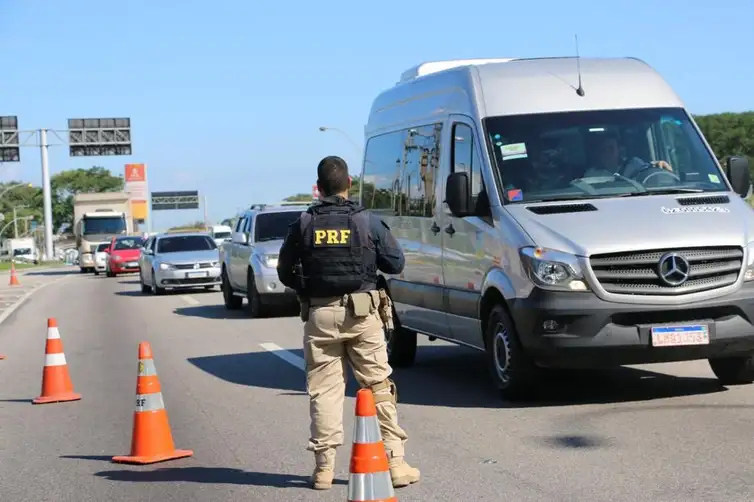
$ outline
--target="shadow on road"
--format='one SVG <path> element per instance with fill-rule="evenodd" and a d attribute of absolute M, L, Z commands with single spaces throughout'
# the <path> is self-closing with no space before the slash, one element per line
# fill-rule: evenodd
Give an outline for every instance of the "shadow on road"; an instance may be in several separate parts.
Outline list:
<path fill-rule="evenodd" d="M 213 484 L 229 484 L 283 488 L 308 488 L 309 478 L 306 476 L 276 473 L 267 473 L 248 471 L 237 469 L 217 467 L 178 467 L 176 468 L 162 468 L 148 471 L 126 470 L 115 470 L 98 472 L 94 475 L 113 481 L 134 482 L 142 483 L 147 482 L 191 482 Z M 347 481 L 340 479 L 336 479 L 333 484 L 346 485 Z"/>
<path fill-rule="evenodd" d="M 22 272 L 18 275 L 35 276 L 55 276 L 70 275 L 75 274 L 80 275 L 80 272 L 77 270 L 73 270 L 67 269 L 69 270 L 46 270 L 36 271 Z"/>
<path fill-rule="evenodd" d="M 134 280 L 124 280 L 118 281 L 120 285 L 121 284 L 127 284 L 138 285 L 140 284 L 140 280 L 136 279 Z"/>
<path fill-rule="evenodd" d="M 649 371 L 623 367 L 611 370 L 589 371 L 560 371 L 550 373 L 528 402 L 504 402 L 492 388 L 487 374 L 485 356 L 477 351 L 451 346 L 423 347 L 419 350 L 414 367 L 407 369 L 395 369 L 393 377 L 398 387 L 399 402 L 416 405 L 468 408 L 521 408 L 645 401 L 673 397 L 708 394 L 727 390 L 715 379 L 680 377 Z M 305 380 L 301 371 L 277 357 L 274 353 L 266 351 L 190 358 L 189 362 L 198 368 L 223 380 L 236 384 L 275 389 L 298 394 L 305 392 Z M 346 393 L 353 398 L 358 388 L 356 382 L 350 377 Z M 303 359 L 303 350 L 290 350 L 295 355 Z"/>
<path fill-rule="evenodd" d="M 120 296 L 133 297 L 148 297 L 152 296 L 151 293 L 144 293 L 139 290 L 126 290 L 122 291 L 116 291 L 115 294 Z"/>
<path fill-rule="evenodd" d="M 206 305 L 186 307 L 182 307 L 174 309 L 174 313 L 182 316 L 203 318 L 208 319 L 242 319 L 249 320 L 248 310 L 246 304 L 241 310 L 227 310 L 223 304 L 216 305 Z M 259 318 L 273 318 L 296 317 L 299 315 L 298 307 L 295 309 L 284 307 L 270 308 L 266 314 Z"/>

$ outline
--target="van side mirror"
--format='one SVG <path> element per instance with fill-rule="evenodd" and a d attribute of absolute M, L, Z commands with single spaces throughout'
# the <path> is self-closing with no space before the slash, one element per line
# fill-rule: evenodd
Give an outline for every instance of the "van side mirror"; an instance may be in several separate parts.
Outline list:
<path fill-rule="evenodd" d="M 748 161 L 747 157 L 734 156 L 728 158 L 726 162 L 726 175 L 736 193 L 743 197 L 748 195 L 751 183 Z"/>
<path fill-rule="evenodd" d="M 469 192 L 469 181 L 468 174 L 464 172 L 457 172 L 449 175 L 446 184 L 446 202 L 452 214 L 457 217 L 465 217 L 473 214 Z"/>

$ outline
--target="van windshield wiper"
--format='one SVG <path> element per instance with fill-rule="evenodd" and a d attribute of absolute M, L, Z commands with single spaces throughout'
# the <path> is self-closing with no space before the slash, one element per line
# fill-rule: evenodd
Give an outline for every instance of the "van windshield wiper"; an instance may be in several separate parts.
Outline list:
<path fill-rule="evenodd" d="M 648 190 L 644 192 L 634 192 L 617 195 L 620 197 L 630 197 L 638 196 L 659 195 L 676 194 L 697 193 L 702 193 L 706 192 L 702 189 L 697 188 L 681 187 L 674 187 L 676 188 L 653 189 Z"/>

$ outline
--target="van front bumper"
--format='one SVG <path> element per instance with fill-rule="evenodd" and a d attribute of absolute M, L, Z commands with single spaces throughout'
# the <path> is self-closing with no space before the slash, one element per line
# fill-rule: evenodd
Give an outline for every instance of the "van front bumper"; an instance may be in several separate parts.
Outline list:
<path fill-rule="evenodd" d="M 622 304 L 607 302 L 590 293 L 551 292 L 537 289 L 526 299 L 519 299 L 512 303 L 511 313 L 523 348 L 542 365 L 561 367 L 596 368 L 622 365 L 682 361 L 754 354 L 754 284 L 746 284 L 738 292 L 712 300 L 679 305 L 662 305 Z M 653 347 L 651 340 L 651 328 L 661 326 L 700 325 L 708 326 L 709 344 L 666 347 Z"/>

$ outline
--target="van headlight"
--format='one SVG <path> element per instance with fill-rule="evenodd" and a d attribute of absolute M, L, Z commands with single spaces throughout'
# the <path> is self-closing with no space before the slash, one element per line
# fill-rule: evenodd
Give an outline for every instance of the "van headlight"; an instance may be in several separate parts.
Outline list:
<path fill-rule="evenodd" d="M 276 254 L 267 254 L 262 257 L 264 265 L 269 268 L 276 268 L 278 263 L 278 255 Z"/>
<path fill-rule="evenodd" d="M 752 242 L 747 245 L 747 265 L 744 276 L 744 282 L 749 282 L 754 280 L 754 242 Z"/>
<path fill-rule="evenodd" d="M 550 289 L 570 291 L 586 291 L 590 289 L 587 284 L 580 264 L 576 256 L 561 252 L 548 249 L 533 247 L 527 247 L 520 250 L 523 265 L 531 280 L 538 286 L 544 289 Z"/>

